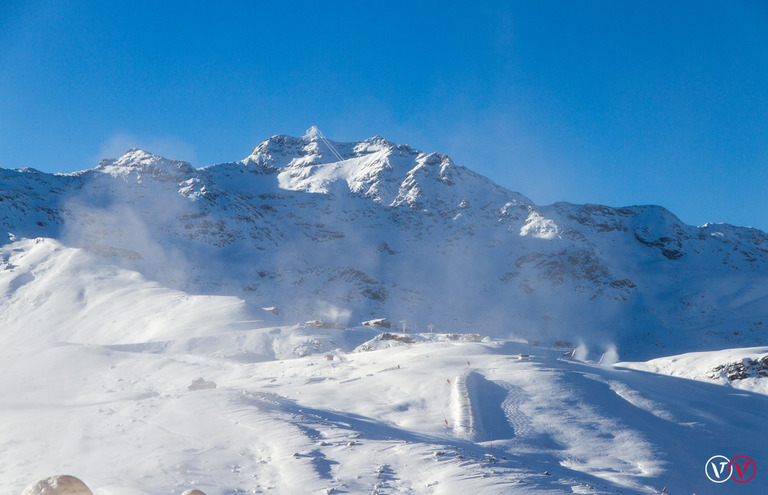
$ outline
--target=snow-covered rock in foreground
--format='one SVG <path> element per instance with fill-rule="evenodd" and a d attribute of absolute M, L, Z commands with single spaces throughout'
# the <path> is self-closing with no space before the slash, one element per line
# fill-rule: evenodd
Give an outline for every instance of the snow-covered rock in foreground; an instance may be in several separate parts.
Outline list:
<path fill-rule="evenodd" d="M 22 495 L 93 495 L 89 488 L 82 481 L 75 477 L 68 475 L 57 475 L 39 481 L 28 486 L 22 493 Z"/>

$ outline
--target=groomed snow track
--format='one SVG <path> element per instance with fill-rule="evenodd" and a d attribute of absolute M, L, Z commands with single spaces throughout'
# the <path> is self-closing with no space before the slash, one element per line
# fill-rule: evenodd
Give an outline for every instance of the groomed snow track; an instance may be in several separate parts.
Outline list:
<path fill-rule="evenodd" d="M 460 438 L 475 442 L 487 442 L 495 440 L 510 439 L 515 436 L 515 431 L 508 417 L 507 410 L 504 406 L 508 405 L 510 392 L 508 388 L 485 378 L 482 374 L 476 371 L 471 371 L 455 377 L 451 392 L 451 407 L 453 415 L 453 434 Z"/>

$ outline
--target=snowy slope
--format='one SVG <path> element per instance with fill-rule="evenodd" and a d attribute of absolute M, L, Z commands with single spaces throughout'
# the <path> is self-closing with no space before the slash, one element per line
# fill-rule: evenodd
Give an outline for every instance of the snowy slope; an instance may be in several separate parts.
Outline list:
<path fill-rule="evenodd" d="M 720 351 L 696 352 L 680 355 L 661 357 L 646 362 L 622 363 L 623 366 L 635 369 L 726 385 L 734 388 L 768 395 L 768 347 L 725 349 Z"/>
<path fill-rule="evenodd" d="M 750 455 L 760 467 L 768 462 L 763 439 L 768 411 L 766 319 L 768 296 L 768 236 L 757 230 L 726 225 L 688 226 L 659 206 L 537 205 L 436 153 L 426 153 L 376 137 L 355 143 L 331 143 L 335 152 L 314 132 L 301 138 L 277 135 L 258 145 L 246 159 L 199 169 L 137 149 L 76 174 L 51 175 L 32 170 L 0 171 L 0 219 L 6 232 L 0 258 L 0 492 L 17 493 L 35 480 L 66 472 L 84 479 L 97 495 L 180 493 L 195 486 L 211 494 L 265 493 L 657 493 L 667 484 L 669 493 L 762 493 L 768 485 L 760 471 L 751 483 L 712 484 L 703 473 L 712 455 Z M 408 335 L 358 326 L 361 321 L 384 316 Z M 576 346 L 579 360 L 559 357 Z"/>
<path fill-rule="evenodd" d="M 713 384 L 559 358 L 562 351 L 522 343 L 437 334 L 410 335 L 414 343 L 375 340 L 375 330 L 322 330 L 312 327 L 271 327 L 223 331 L 203 339 L 181 339 L 161 347 L 151 344 L 62 344 L 32 349 L 2 349 L 3 370 L 0 433 L 0 486 L 5 493 L 19 493 L 26 484 L 53 473 L 73 473 L 87 482 L 96 495 L 179 493 L 193 486 L 209 494 L 260 493 L 488 493 L 605 493 L 652 494 L 668 485 L 668 493 L 762 493 L 768 488 L 767 478 L 759 475 L 748 484 L 715 485 L 704 476 L 704 465 L 710 456 L 748 454 L 761 466 L 768 457 L 764 435 L 768 397 Z M 519 352 L 532 355 L 529 360 L 517 360 Z M 251 349 L 250 355 L 224 354 Z M 274 344 L 271 360 L 264 351 Z M 319 352 L 301 357 L 309 348 Z"/>
<path fill-rule="evenodd" d="M 192 295 L 159 286 L 145 279 L 138 273 L 99 263 L 99 259 L 80 250 L 66 247 L 53 240 L 39 238 L 15 242 L 0 249 L 4 270 L 0 272 L 0 288 L 4 288 L 3 314 L 4 330 L 0 336 L 0 342 L 6 346 L 37 347 L 65 342 L 89 344 L 142 342 L 196 336 L 243 321 L 245 313 L 243 301 L 231 297 Z"/>

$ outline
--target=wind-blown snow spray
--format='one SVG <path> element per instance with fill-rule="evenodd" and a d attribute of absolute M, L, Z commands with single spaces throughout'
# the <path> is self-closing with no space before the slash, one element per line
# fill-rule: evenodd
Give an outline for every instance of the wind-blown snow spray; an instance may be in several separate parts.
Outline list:
<path fill-rule="evenodd" d="M 619 361 L 619 356 L 616 347 L 613 343 L 607 345 L 604 355 L 603 353 L 601 360 L 601 365 L 608 366 L 612 366 Z"/>
<path fill-rule="evenodd" d="M 572 354 L 573 358 L 580 361 L 585 361 L 588 355 L 588 350 L 584 343 L 580 342 L 578 346 L 574 350 Z"/>
<path fill-rule="evenodd" d="M 339 325 L 346 326 L 351 318 L 352 312 L 347 309 L 341 308 L 327 301 L 320 301 L 318 307 L 318 311 L 321 318 L 326 321 Z"/>
<path fill-rule="evenodd" d="M 194 169 L 189 164 L 167 160 L 133 148 L 119 159 L 103 161 L 96 170 L 88 173 L 83 187 L 75 191 L 64 200 L 68 215 L 62 239 L 65 244 L 86 249 L 97 256 L 109 259 L 123 268 L 138 271 L 148 278 L 170 287 L 186 290 L 195 264 L 188 259 L 189 244 L 178 243 L 176 236 L 167 234 L 183 219 L 198 219 L 203 211 L 200 203 L 179 193 L 179 181 L 194 174 Z"/>

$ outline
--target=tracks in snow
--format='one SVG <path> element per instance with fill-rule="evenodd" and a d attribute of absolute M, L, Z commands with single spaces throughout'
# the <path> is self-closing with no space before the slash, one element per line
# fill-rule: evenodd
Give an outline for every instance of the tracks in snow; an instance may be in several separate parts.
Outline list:
<path fill-rule="evenodd" d="M 505 415 L 516 436 L 521 437 L 527 436 L 531 434 L 533 430 L 531 420 L 526 414 L 521 411 L 520 406 L 527 400 L 527 395 L 521 387 L 507 383 L 502 384 L 507 391 L 507 396 L 501 405 Z"/>
<path fill-rule="evenodd" d="M 466 440 L 479 442 L 511 439 L 517 434 L 515 425 L 525 431 L 530 430 L 530 423 L 518 407 L 523 402 L 523 393 L 521 389 L 505 383 L 499 383 L 488 380 L 480 372 L 472 371 L 456 377 L 452 385 L 451 394 L 451 406 L 453 418 L 453 433 L 458 437 Z"/>

